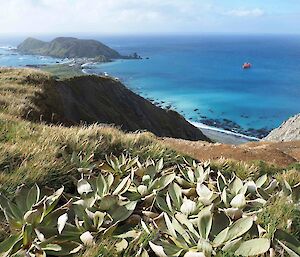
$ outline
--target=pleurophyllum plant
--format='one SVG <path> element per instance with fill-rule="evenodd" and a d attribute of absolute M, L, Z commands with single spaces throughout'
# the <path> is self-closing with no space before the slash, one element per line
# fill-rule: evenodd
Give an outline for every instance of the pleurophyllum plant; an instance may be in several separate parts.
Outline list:
<path fill-rule="evenodd" d="M 211 170 L 208 163 L 187 162 L 183 164 L 165 167 L 163 159 L 156 161 L 149 159 L 142 163 L 137 158 L 123 157 L 108 157 L 107 162 L 99 167 L 92 165 L 88 168 L 79 168 L 80 178 L 77 182 L 77 195 L 63 195 L 63 187 L 50 195 L 43 196 L 37 185 L 27 191 L 23 186 L 12 201 L 0 195 L 0 206 L 10 227 L 11 236 L 0 244 L 0 256 L 75 256 L 90 247 L 94 247 L 99 243 L 112 240 L 116 256 L 139 256 L 146 257 L 154 254 L 160 257 L 182 256 L 187 257 L 209 257 L 225 252 L 233 256 L 250 256 L 265 255 L 270 257 L 283 255 L 283 251 L 290 256 L 300 256 L 300 242 L 285 231 L 278 228 L 271 228 L 260 222 L 258 217 L 273 198 L 284 197 L 294 208 L 299 208 L 299 185 L 290 186 L 285 180 L 280 182 L 265 175 L 255 180 L 250 177 L 243 181 L 234 174 L 225 176 L 218 171 Z"/>

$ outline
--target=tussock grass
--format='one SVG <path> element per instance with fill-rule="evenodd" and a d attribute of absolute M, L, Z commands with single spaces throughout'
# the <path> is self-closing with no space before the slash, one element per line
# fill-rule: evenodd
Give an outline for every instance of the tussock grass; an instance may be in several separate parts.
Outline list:
<path fill-rule="evenodd" d="M 175 161 L 179 158 L 175 152 L 165 147 L 150 133 L 136 133 L 126 134 L 114 127 L 97 125 L 77 127 L 67 127 L 32 123 L 16 118 L 4 114 L 0 114 L 0 165 L 1 169 L 0 174 L 0 189 L 13 192 L 17 186 L 23 183 L 30 185 L 36 183 L 53 187 L 57 187 L 63 184 L 67 187 L 72 187 L 72 183 L 69 176 L 78 174 L 75 169 L 89 165 L 98 165 L 104 160 L 106 154 L 120 155 L 122 153 L 128 153 L 134 156 L 139 156 L 143 159 L 150 157 L 157 159 L 164 157 L 166 161 Z M 85 164 L 84 157 L 92 154 L 92 158 Z M 76 156 L 83 161 L 75 161 L 75 156 Z"/>

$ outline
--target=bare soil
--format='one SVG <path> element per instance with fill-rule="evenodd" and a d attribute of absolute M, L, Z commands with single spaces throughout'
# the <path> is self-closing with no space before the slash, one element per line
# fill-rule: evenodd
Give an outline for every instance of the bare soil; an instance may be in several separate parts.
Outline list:
<path fill-rule="evenodd" d="M 264 161 L 270 164 L 274 164 L 281 167 L 285 167 L 294 163 L 300 162 L 300 141 L 284 142 L 275 143 L 269 142 L 253 142 L 240 145 L 232 145 L 216 143 L 209 143 L 201 141 L 196 142 L 185 140 L 170 138 L 163 138 L 162 141 L 170 147 L 184 154 L 187 154 L 199 160 L 216 160 L 222 157 L 235 160 L 248 162 L 258 160 Z"/>

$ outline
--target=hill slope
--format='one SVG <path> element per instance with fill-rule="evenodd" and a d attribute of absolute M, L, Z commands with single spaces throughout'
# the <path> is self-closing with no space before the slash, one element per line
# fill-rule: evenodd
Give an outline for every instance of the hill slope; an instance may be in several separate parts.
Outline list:
<path fill-rule="evenodd" d="M 28 38 L 18 46 L 17 50 L 21 53 L 25 54 L 42 55 L 55 57 L 62 58 L 69 58 L 82 57 L 93 58 L 103 56 L 109 59 L 120 58 L 122 57 L 118 52 L 112 49 L 98 41 L 94 40 L 86 40 L 69 37 L 59 37 L 49 42 L 45 42 L 34 38 Z"/>
<path fill-rule="evenodd" d="M 239 145 L 235 145 L 201 142 L 193 142 L 180 139 L 168 138 L 164 138 L 163 143 L 171 148 L 200 160 L 218 160 L 222 158 L 253 163 L 253 161 L 263 161 L 269 164 L 274 164 L 280 167 L 287 167 L 288 165 L 292 165 L 296 163 L 300 163 L 300 141 L 278 143 L 274 142 L 252 142 Z"/>
<path fill-rule="evenodd" d="M 68 126 L 82 123 L 89 124 L 97 123 L 114 124 L 121 127 L 125 131 L 147 130 L 159 136 L 164 136 L 188 139 L 193 140 L 210 140 L 201 133 L 201 131 L 189 123 L 180 115 L 174 111 L 164 110 L 154 105 L 148 101 L 129 90 L 121 83 L 110 78 L 94 76 L 83 76 L 67 79 L 57 80 L 48 74 L 28 69 L 1 69 L 0 80 L 0 101 L 13 116 L 17 111 L 19 116 L 34 121 L 44 121 L 50 123 L 63 124 Z"/>
<path fill-rule="evenodd" d="M 281 124 L 280 127 L 277 128 L 272 131 L 271 131 L 269 135 L 262 140 L 266 141 L 270 141 L 281 142 L 300 140 L 300 114 L 297 114 Z"/>

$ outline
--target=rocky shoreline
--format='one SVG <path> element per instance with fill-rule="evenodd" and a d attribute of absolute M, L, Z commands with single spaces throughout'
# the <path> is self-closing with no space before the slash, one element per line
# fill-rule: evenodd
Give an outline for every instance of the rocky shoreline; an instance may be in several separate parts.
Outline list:
<path fill-rule="evenodd" d="M 271 129 L 265 128 L 261 128 L 257 129 L 253 128 L 244 128 L 235 122 L 231 120 L 224 118 L 217 119 L 206 117 L 208 116 L 201 116 L 199 109 L 194 109 L 194 113 L 196 111 L 200 118 L 196 119 L 191 117 L 187 119 L 193 122 L 196 122 L 204 124 L 210 127 L 223 129 L 224 130 L 229 131 L 233 133 L 240 134 L 250 137 L 261 139 L 265 137 L 270 133 Z M 151 102 L 158 107 L 170 110 L 174 110 L 180 112 L 183 116 L 183 112 L 178 110 L 175 106 L 170 103 L 163 101 L 158 100 L 160 99 L 155 99 L 148 97 L 146 97 L 147 100 Z M 242 117 L 247 118 L 247 115 Z M 142 92 L 137 92 L 140 93 Z"/>
<path fill-rule="evenodd" d="M 261 139 L 267 136 L 271 130 L 266 128 L 254 129 L 256 128 L 249 128 L 245 129 L 235 122 L 231 120 L 224 118 L 216 119 L 210 118 L 206 116 L 201 116 L 199 109 L 193 110 L 199 114 L 199 119 L 187 118 L 189 120 L 195 122 L 199 122 L 213 128 L 219 128 L 233 133 L 240 134 L 250 137 Z M 74 58 L 70 60 L 68 59 L 62 59 L 59 63 L 52 65 L 26 65 L 29 67 L 35 68 L 39 68 L 46 71 L 50 71 L 49 68 L 63 70 L 69 71 L 73 71 L 69 73 L 73 75 L 77 72 L 79 76 L 80 75 L 85 74 L 93 74 L 87 70 L 92 69 L 92 65 L 101 63 L 108 62 L 107 60 L 101 60 L 94 58 Z M 184 113 L 180 111 L 171 103 L 145 96 L 146 99 L 156 106 L 168 110 L 173 110 L 179 112 L 182 116 Z M 142 92 L 139 92 L 139 90 L 134 90 L 135 93 L 142 95 Z M 96 75 L 109 76 L 109 74 L 103 73 Z M 114 60 L 109 60 L 110 61 Z"/>

